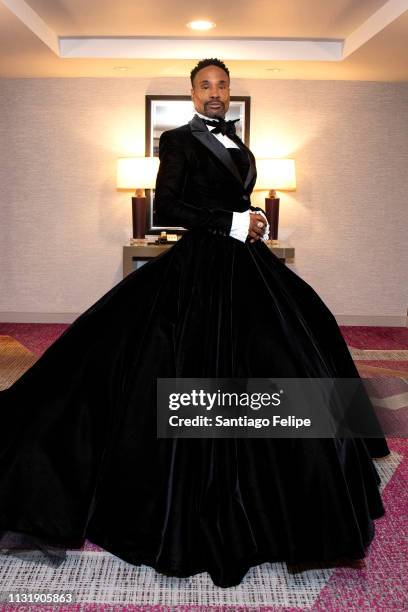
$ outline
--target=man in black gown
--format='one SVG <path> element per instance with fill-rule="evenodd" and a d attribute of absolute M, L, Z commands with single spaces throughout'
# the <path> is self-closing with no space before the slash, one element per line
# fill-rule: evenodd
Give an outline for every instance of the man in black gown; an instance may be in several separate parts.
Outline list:
<path fill-rule="evenodd" d="M 263 242 L 268 230 L 263 211 L 250 205 L 250 195 L 256 180 L 255 158 L 224 118 L 229 104 L 229 74 L 219 59 L 200 62 L 192 72 L 192 95 L 197 113 L 189 124 L 162 133 L 155 201 L 158 223 L 182 226 L 190 230 L 171 248 L 132 273 L 85 311 L 10 388 L 0 393 L 0 410 L 5 438 L 0 449 L 0 545 L 17 534 L 30 545 L 60 558 L 61 548 L 81 546 L 85 538 L 134 565 L 146 564 L 167 575 L 188 576 L 207 570 L 216 585 L 226 587 L 238 585 L 250 567 L 266 561 L 326 561 L 342 555 L 360 559 L 374 535 L 373 520 L 385 514 L 378 488 L 379 480 L 363 440 L 303 439 L 159 439 L 156 434 L 156 382 L 159 377 L 357 376 L 357 371 L 333 316 L 313 289 L 273 255 Z M 388 454 L 385 440 L 378 438 L 379 454 Z"/>

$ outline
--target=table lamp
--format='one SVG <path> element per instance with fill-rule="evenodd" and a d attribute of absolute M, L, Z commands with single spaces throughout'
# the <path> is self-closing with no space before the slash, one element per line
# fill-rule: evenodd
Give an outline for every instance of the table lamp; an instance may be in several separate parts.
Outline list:
<path fill-rule="evenodd" d="M 276 190 L 281 191 L 296 191 L 295 159 L 271 159 L 256 159 L 257 173 L 257 179 L 254 190 L 269 190 L 269 197 L 265 197 L 265 212 L 269 225 L 269 240 L 277 240 L 278 236 L 279 210 L 279 205 L 280 199 L 276 197 Z"/>
<path fill-rule="evenodd" d="M 132 216 L 133 238 L 145 238 L 147 210 L 147 199 L 145 195 L 144 189 L 151 189 L 155 187 L 156 178 L 159 165 L 159 157 L 125 157 L 117 159 L 117 190 L 135 190 L 135 193 L 132 197 Z"/>

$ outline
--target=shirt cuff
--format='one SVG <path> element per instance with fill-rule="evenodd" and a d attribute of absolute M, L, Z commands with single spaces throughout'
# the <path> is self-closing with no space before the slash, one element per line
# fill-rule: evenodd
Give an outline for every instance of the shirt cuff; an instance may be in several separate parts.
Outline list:
<path fill-rule="evenodd" d="M 239 240 L 245 242 L 248 235 L 250 220 L 249 215 L 251 210 L 247 209 L 249 210 L 242 212 L 233 211 L 233 218 L 231 227 L 230 232 L 230 236 Z"/>

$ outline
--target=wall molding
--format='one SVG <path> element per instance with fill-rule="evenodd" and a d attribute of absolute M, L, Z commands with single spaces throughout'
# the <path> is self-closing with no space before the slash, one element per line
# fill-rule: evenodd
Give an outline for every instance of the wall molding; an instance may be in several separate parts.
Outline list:
<path fill-rule="evenodd" d="M 260 38 L 253 39 L 242 37 L 218 39 L 214 37 L 199 38 L 179 37 L 129 37 L 119 36 L 113 37 L 105 36 L 61 37 L 23 0 L 0 0 L 14 15 L 60 58 L 165 59 L 198 59 L 202 57 L 215 54 L 231 60 L 278 60 L 341 61 L 366 43 L 408 10 L 408 0 L 388 0 L 344 39 Z"/>
<path fill-rule="evenodd" d="M 0 323 L 71 323 L 83 313 L 65 313 L 25 312 L 0 312 Z M 408 316 L 388 315 L 381 316 L 365 315 L 346 315 L 348 314 L 337 315 L 333 313 L 339 325 L 357 326 L 390 327 L 408 327 Z"/>

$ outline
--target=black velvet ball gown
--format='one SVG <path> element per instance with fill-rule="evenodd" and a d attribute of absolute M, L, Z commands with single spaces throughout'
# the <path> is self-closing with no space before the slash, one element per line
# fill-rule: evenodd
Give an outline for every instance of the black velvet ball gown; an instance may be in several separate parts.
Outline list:
<path fill-rule="evenodd" d="M 0 457 L 0 548 L 11 538 L 63 560 L 66 548 L 80 548 L 86 538 L 131 564 L 146 564 L 165 574 L 179 577 L 207 571 L 216 586 L 229 587 L 240 583 L 250 567 L 267 561 L 306 562 L 330 562 L 341 557 L 362 558 L 374 536 L 374 520 L 385 513 L 378 487 L 380 480 L 371 457 L 388 455 L 386 439 L 244 439 L 234 438 L 158 439 L 156 435 L 156 377 L 337 377 L 358 377 L 358 373 L 333 315 L 314 290 L 275 256 L 262 241 L 244 243 L 216 231 L 197 229 L 186 232 L 174 246 L 126 277 L 75 320 L 26 373 L 0 395 L 2 438 Z M 237 150 L 231 153 L 242 172 L 244 159 Z"/>

